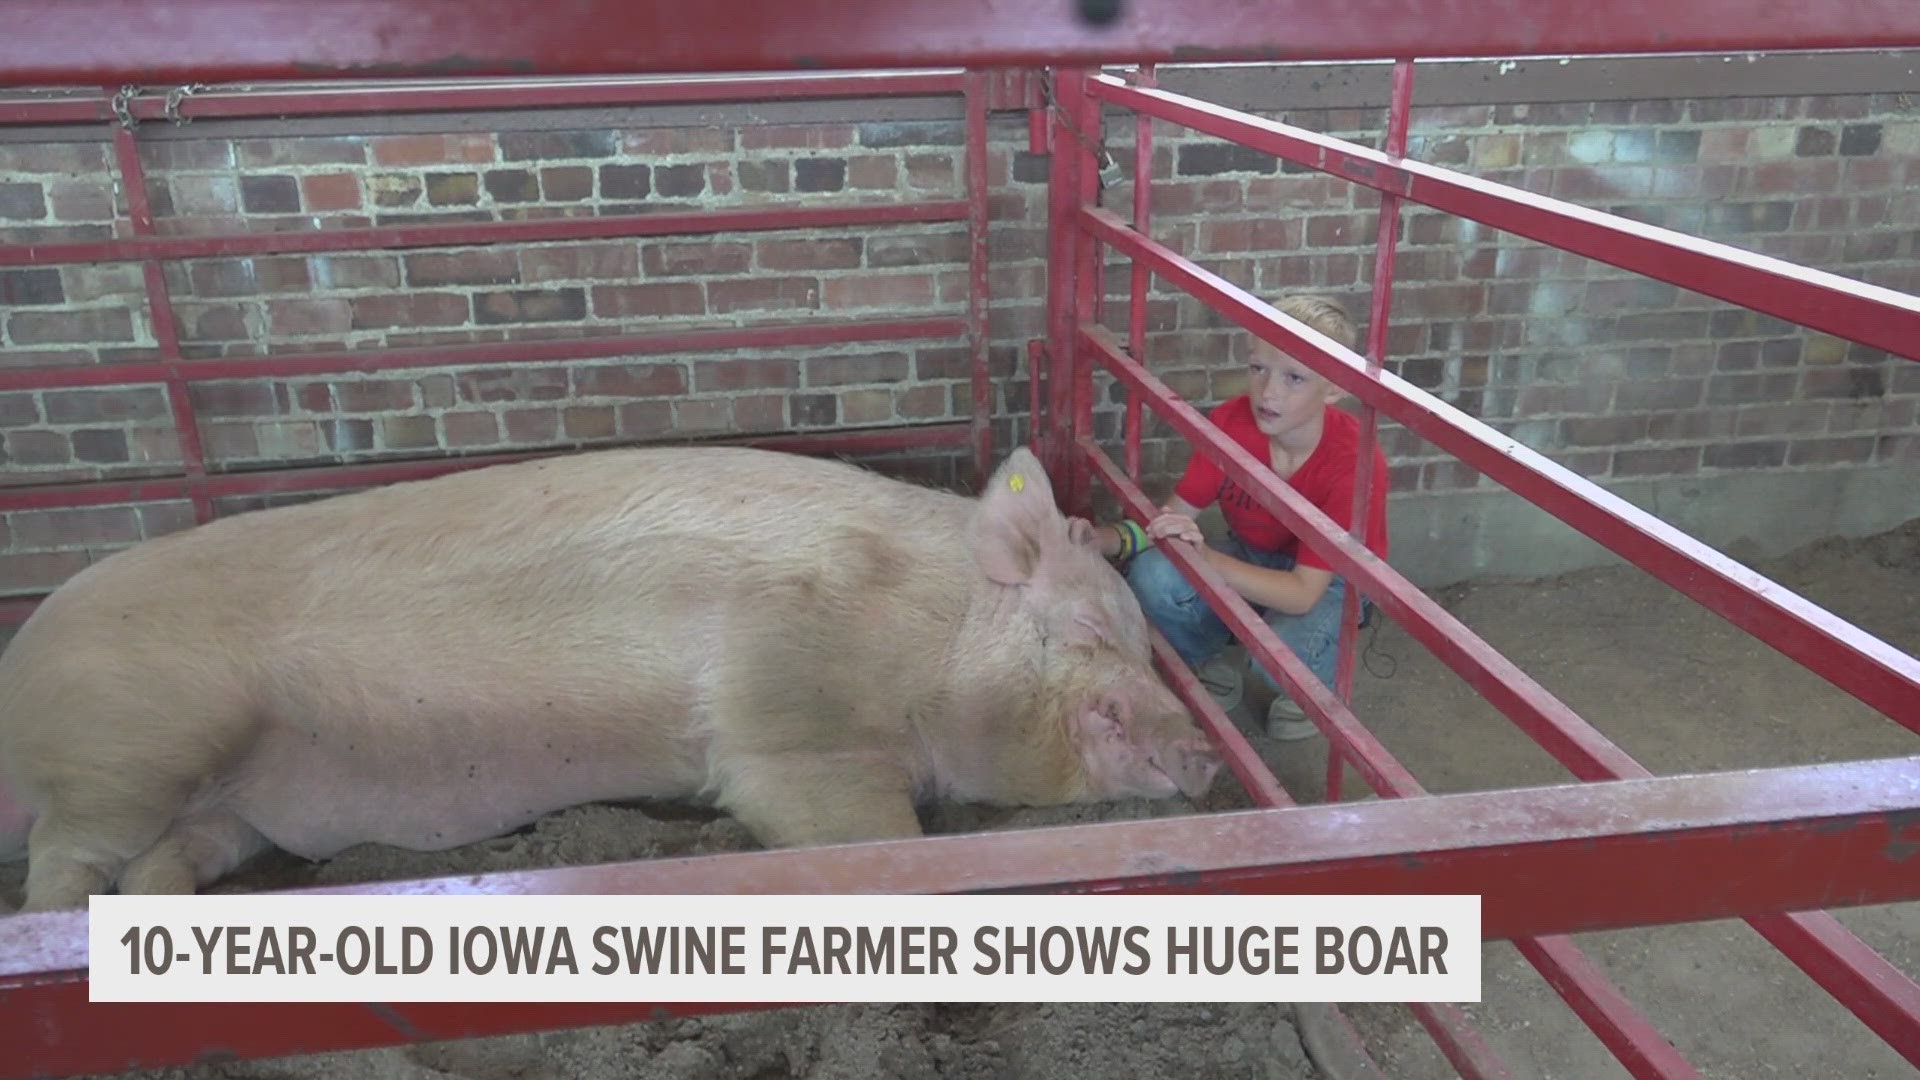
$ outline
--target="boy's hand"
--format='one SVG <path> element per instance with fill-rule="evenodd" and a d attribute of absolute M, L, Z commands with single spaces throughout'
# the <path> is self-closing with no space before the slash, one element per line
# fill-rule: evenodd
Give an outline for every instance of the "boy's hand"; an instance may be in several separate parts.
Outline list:
<path fill-rule="evenodd" d="M 1069 538 L 1074 544 L 1090 544 L 1096 541 L 1095 527 L 1091 522 L 1081 518 L 1069 516 L 1067 519 Z"/>
<path fill-rule="evenodd" d="M 1195 522 L 1187 516 L 1173 513 L 1164 513 L 1150 521 L 1147 530 L 1148 536 L 1156 541 L 1171 538 L 1185 541 L 1199 547 L 1204 546 L 1204 535 Z"/>

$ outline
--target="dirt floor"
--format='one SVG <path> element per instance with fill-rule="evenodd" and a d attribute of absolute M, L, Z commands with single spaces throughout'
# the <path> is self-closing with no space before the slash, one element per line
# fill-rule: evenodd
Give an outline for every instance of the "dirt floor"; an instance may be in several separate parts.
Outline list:
<path fill-rule="evenodd" d="M 139 1074 L 146 1077 L 344 1080 L 673 1077 L 687 1080 L 886 1077 L 1302 1078 L 1323 1076 L 1307 1058 L 1289 1006 L 985 1006 L 824 1007 Z M 1481 583 L 1438 592 L 1446 608 L 1659 775 L 1912 754 L 1920 740 L 1638 570 L 1598 569 L 1537 582 Z M 1581 935 L 1574 940 L 1707 1078 L 1894 1078 L 1920 1075 L 1742 922 Z M 1377 619 L 1356 682 L 1355 712 L 1434 793 L 1566 782 L 1567 774 L 1389 620 Z M 604 805 L 560 813 L 522 834 L 432 857 L 365 848 L 318 868 L 273 859 L 226 883 L 219 892 L 735 850 L 751 846 L 731 820 Z M 1865 541 L 1835 540 L 1753 566 L 1906 652 L 1920 652 L 1920 520 Z M 1486 947 L 1484 1001 L 1466 1010 L 1519 1078 L 1609 1078 L 1629 1075 L 1510 945 Z M 1405 1007 L 1357 1005 L 1346 1008 L 1388 1076 L 1410 1080 L 1455 1075 Z M 1905 972 L 1920 974 L 1920 904 L 1840 911 L 1841 921 Z M 1276 745 L 1254 731 L 1249 736 L 1300 802 L 1324 799 L 1325 740 Z M 929 814 L 929 830 L 946 832 L 1092 819 L 1092 811 L 1011 814 L 949 808 Z M 1226 778 L 1204 810 L 1242 807 L 1245 796 Z M 16 902 L 20 868 L 0 868 L 0 896 Z M 1107 816 L 1188 812 L 1185 807 L 1110 807 Z M 1249 679 L 1248 716 L 1264 708 L 1264 692 Z M 1621 891 L 1658 888 L 1659 882 L 1626 878 Z M 1348 798 L 1366 790 L 1351 777 Z"/>

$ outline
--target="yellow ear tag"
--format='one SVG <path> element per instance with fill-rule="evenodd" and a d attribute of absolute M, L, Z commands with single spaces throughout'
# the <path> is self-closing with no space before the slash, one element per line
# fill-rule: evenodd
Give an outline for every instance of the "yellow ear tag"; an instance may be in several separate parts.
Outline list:
<path fill-rule="evenodd" d="M 1016 473 L 1009 478 L 1009 485 L 1013 491 L 1017 492 L 1022 491 L 1025 485 L 1024 475 Z"/>

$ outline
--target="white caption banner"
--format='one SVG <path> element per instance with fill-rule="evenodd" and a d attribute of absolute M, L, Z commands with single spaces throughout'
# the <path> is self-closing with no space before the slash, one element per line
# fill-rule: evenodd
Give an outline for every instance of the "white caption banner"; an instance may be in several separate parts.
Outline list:
<path fill-rule="evenodd" d="M 694 1001 L 735 1002 L 1479 1002 L 1481 991 L 1481 897 L 1469 895 L 1372 896 L 1150 895 L 864 895 L 510 896 L 254 895 L 96 896 L 90 911 L 90 1000 L 124 1002 L 524 1002 Z"/>

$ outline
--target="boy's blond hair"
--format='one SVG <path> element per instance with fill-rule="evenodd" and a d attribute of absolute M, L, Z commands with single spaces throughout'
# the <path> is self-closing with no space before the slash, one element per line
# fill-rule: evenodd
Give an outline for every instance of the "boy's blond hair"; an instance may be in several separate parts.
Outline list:
<path fill-rule="evenodd" d="M 1330 297 L 1311 295 L 1290 295 L 1272 305 L 1279 311 L 1304 323 L 1314 330 L 1332 339 L 1351 351 L 1358 348 L 1358 335 L 1354 321 L 1344 306 Z"/>

